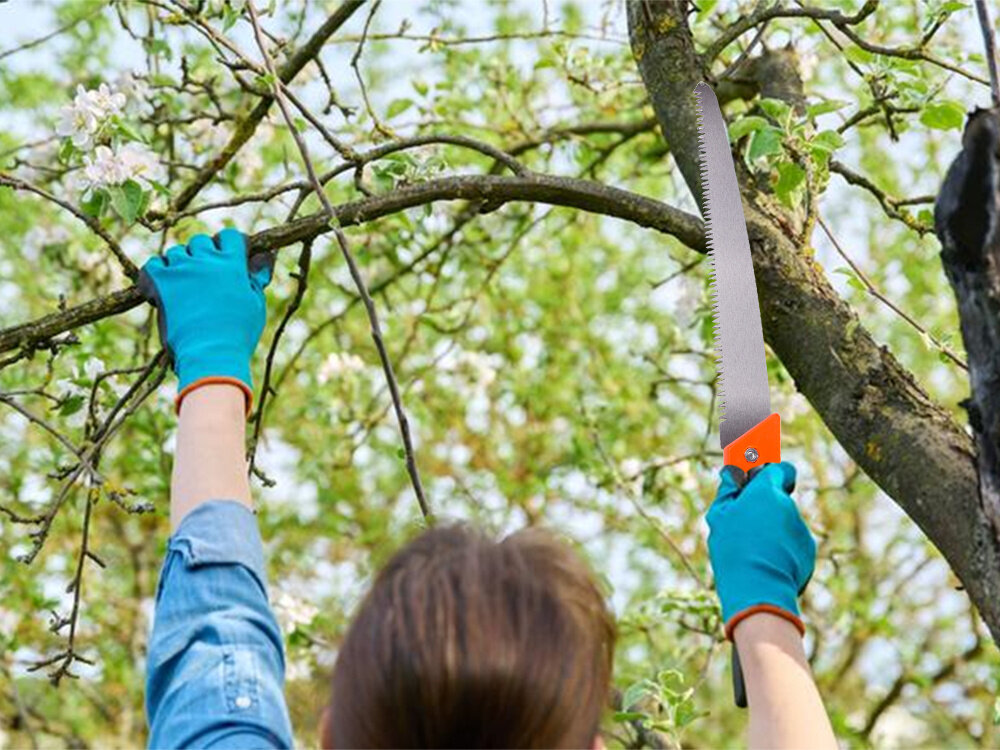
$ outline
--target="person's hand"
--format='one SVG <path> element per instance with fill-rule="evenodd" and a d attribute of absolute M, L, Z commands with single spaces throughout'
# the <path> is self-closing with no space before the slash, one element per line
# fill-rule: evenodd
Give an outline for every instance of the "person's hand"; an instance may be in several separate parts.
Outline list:
<path fill-rule="evenodd" d="M 173 246 L 163 255 L 150 258 L 141 270 L 137 286 L 148 301 L 157 307 L 160 338 L 170 356 L 179 381 L 177 403 L 178 410 L 183 398 L 194 389 L 209 383 L 229 383 L 240 387 L 245 395 L 248 414 L 252 398 L 250 361 L 265 326 L 266 314 L 264 290 L 272 278 L 274 253 L 264 252 L 248 257 L 246 237 L 238 230 L 226 228 L 213 238 L 201 234 L 193 236 L 186 245 Z"/>
<path fill-rule="evenodd" d="M 718 493 L 707 514 L 709 530 L 708 546 L 728 639 L 742 619 L 758 612 L 770 612 L 791 621 L 803 633 L 797 599 L 811 578 L 815 563 L 816 545 L 789 493 L 794 489 L 796 473 L 791 463 L 768 464 L 752 473 L 749 481 L 739 468 L 723 467 Z"/>

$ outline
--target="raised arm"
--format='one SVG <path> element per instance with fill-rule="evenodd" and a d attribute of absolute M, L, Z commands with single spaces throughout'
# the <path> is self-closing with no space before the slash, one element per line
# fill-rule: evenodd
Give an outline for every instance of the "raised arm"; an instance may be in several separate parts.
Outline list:
<path fill-rule="evenodd" d="M 244 451 L 245 424 L 252 397 L 250 361 L 265 324 L 264 289 L 270 279 L 273 260 L 265 256 L 248 259 L 244 236 L 234 230 L 225 230 L 213 239 L 201 234 L 145 264 L 139 286 L 157 308 L 161 339 L 169 351 L 179 382 L 177 405 L 179 420 L 170 498 L 172 531 L 157 593 L 154 626 L 149 646 L 146 701 L 151 747 L 290 747 L 292 738 L 283 692 L 284 660 L 281 633 L 268 603 L 262 544 L 253 512 Z"/>
<path fill-rule="evenodd" d="M 742 663 L 749 709 L 749 746 L 753 748 L 837 748 L 836 740 L 804 654 L 801 638 L 805 630 L 799 616 L 798 597 L 812 576 L 815 560 L 815 543 L 789 493 L 794 489 L 795 469 L 790 463 L 767 464 L 747 482 L 741 471 L 728 467 L 723 470 L 719 492 L 706 517 L 710 527 L 709 550 L 728 637 L 734 640 Z"/>

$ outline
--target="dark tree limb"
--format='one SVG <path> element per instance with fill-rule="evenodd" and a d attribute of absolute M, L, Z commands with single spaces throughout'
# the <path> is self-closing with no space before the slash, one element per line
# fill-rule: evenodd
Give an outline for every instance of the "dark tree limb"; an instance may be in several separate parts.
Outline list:
<path fill-rule="evenodd" d="M 447 177 L 405 187 L 392 192 L 334 206 L 335 219 L 342 227 L 361 224 L 414 207 L 443 200 L 466 200 L 489 205 L 491 210 L 511 201 L 528 201 L 568 207 L 619 218 L 675 237 L 688 246 L 704 252 L 703 224 L 699 218 L 663 203 L 628 191 L 581 179 L 533 174 L 519 176 L 480 175 Z M 32 321 L 0 330 L 0 353 L 37 345 L 60 333 L 125 312 L 139 305 L 144 300 L 134 286 Z M 323 211 L 292 222 L 264 230 L 250 236 L 250 251 L 275 250 L 311 239 L 332 230 Z"/>
<path fill-rule="evenodd" d="M 935 207 L 935 227 L 942 246 L 941 259 L 958 304 L 962 335 L 969 361 L 971 394 L 965 404 L 975 440 L 979 474 L 979 501 L 1000 540 L 1000 239 L 996 230 L 1000 201 L 1000 162 L 996 153 L 1000 138 L 1000 114 L 994 110 L 978 110 L 970 116 L 963 134 L 963 148 L 949 169 Z"/>
<path fill-rule="evenodd" d="M 803 393 L 853 460 L 913 519 L 949 562 L 996 640 L 1000 641 L 1000 546 L 977 498 L 977 472 L 972 441 L 947 410 L 932 401 L 912 376 L 885 347 L 879 346 L 851 308 L 778 222 L 755 205 L 756 189 L 744 181 L 744 208 L 753 257 L 765 337 Z M 663 129 L 692 192 L 698 193 L 697 145 L 691 92 L 700 67 L 681 4 L 628 2 L 628 16 L 635 57 Z"/>

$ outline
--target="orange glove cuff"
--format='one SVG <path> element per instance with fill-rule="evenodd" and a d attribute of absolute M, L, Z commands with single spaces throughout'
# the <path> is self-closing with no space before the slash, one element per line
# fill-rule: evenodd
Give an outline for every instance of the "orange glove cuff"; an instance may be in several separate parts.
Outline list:
<path fill-rule="evenodd" d="M 250 414 L 252 405 L 253 392 L 243 381 L 237 378 L 222 376 L 212 376 L 197 380 L 178 392 L 175 401 L 175 409 L 177 414 L 180 414 L 181 405 L 183 400 L 187 395 L 201 387 L 206 385 L 219 384 L 224 384 L 236 386 L 242 391 L 245 397 L 247 418 Z"/>
<path fill-rule="evenodd" d="M 802 637 L 805 633 L 805 628 L 804 624 L 800 618 L 784 609 L 770 604 L 759 604 L 740 611 L 727 622 L 725 628 L 725 634 L 727 639 L 733 641 L 733 633 L 738 624 L 752 615 L 763 612 L 775 615 L 784 619 L 792 623 L 798 630 Z"/>

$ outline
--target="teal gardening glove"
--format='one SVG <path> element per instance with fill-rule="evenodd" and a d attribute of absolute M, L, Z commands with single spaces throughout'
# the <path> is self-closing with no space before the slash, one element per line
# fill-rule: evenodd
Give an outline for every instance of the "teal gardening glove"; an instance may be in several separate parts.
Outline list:
<path fill-rule="evenodd" d="M 252 400 L 251 358 L 265 326 L 266 314 L 264 291 L 272 276 L 275 255 L 269 252 L 256 253 L 248 258 L 247 238 L 236 229 L 226 228 L 213 238 L 201 234 L 193 236 L 187 244 L 173 246 L 163 255 L 150 258 L 141 270 L 137 286 L 147 300 L 157 307 L 160 338 L 171 357 L 179 381 L 176 405 L 179 410 L 184 397 L 194 389 L 210 383 L 229 383 L 240 387 L 245 394 L 248 414 Z"/>
<path fill-rule="evenodd" d="M 769 612 L 789 620 L 804 634 L 797 601 L 812 575 L 815 563 L 816 545 L 790 494 L 795 485 L 796 471 L 789 462 L 766 465 L 752 473 L 748 482 L 742 471 L 733 467 L 723 467 L 718 493 L 706 516 L 710 530 L 708 545 L 717 591 L 721 602 L 727 637 L 731 639 L 736 626 L 749 615 L 759 612 Z"/>

